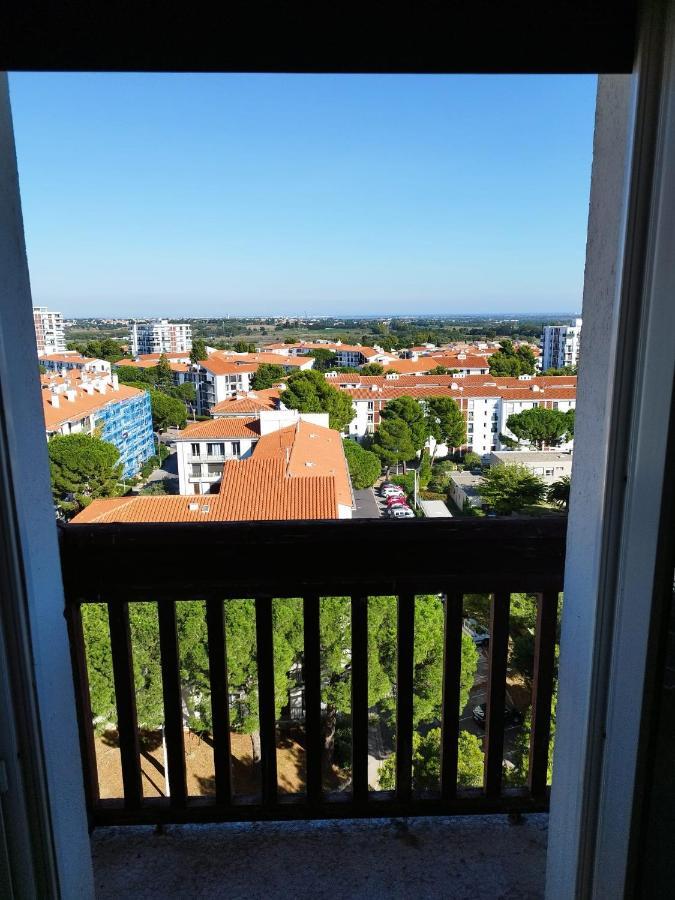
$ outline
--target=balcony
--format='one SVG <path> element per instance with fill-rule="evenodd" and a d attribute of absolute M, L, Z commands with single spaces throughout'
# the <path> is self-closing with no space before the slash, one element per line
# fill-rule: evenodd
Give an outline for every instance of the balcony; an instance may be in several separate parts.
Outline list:
<path fill-rule="evenodd" d="M 91 826 L 190 823 L 262 822 L 421 816 L 420 829 L 457 830 L 447 817 L 497 813 L 542 813 L 548 809 L 547 772 L 558 594 L 563 578 L 565 519 L 419 520 L 403 524 L 397 522 L 247 523 L 188 525 L 69 525 L 61 531 L 61 549 L 88 813 Z M 341 791 L 324 789 L 322 769 L 323 744 L 321 694 L 320 596 L 351 597 L 351 775 Z M 254 797 L 234 793 L 224 607 L 239 598 L 254 598 L 260 743 L 259 792 Z M 441 594 L 444 610 L 440 783 L 437 791 L 416 791 L 412 775 L 415 594 Z M 303 598 L 304 786 L 301 792 L 285 793 L 279 787 L 273 651 L 273 597 Z M 208 637 L 213 759 L 212 795 L 189 795 L 175 603 L 183 600 L 203 600 Z M 395 790 L 369 790 L 368 597 L 395 595 L 397 607 L 395 717 Z M 487 659 L 484 779 L 481 788 L 459 788 L 457 779 L 463 594 L 491 594 L 490 646 Z M 538 593 L 528 783 L 520 788 L 502 785 L 510 593 Z M 129 622 L 130 605 L 141 602 L 157 605 L 168 790 L 144 797 Z M 121 767 L 122 797 L 100 797 L 81 611 L 87 603 L 105 603 L 109 621 Z M 195 558 L 208 558 L 212 563 L 195 576 Z M 289 565 L 291 555 L 298 554 L 299 564 Z M 336 559 L 349 560 L 336 571 Z M 440 817 L 436 827 L 425 817 Z"/>

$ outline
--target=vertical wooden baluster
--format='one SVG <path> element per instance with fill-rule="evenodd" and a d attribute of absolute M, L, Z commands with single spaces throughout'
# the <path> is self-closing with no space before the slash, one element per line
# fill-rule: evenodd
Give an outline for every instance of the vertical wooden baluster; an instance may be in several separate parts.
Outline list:
<path fill-rule="evenodd" d="M 317 595 L 303 597 L 304 659 L 304 681 L 306 764 L 307 798 L 310 805 L 320 801 L 322 796 L 322 756 L 321 705 L 320 640 L 320 601 Z"/>
<path fill-rule="evenodd" d="M 397 598 L 397 671 L 396 700 L 396 792 L 397 800 L 402 804 L 410 803 L 412 793 L 412 746 L 414 633 L 415 597 L 410 594 L 403 594 Z"/>
<path fill-rule="evenodd" d="M 365 804 L 368 799 L 368 600 L 366 596 L 357 595 L 351 598 L 352 663 L 351 682 L 352 735 L 352 795 L 354 804 L 358 805 Z"/>
<path fill-rule="evenodd" d="M 485 794 L 490 797 L 499 796 L 501 790 L 504 735 L 504 717 L 508 644 L 510 592 L 497 592 L 492 596 L 491 611 L 489 670 L 488 679 L 488 693 L 486 713 L 485 760 Z"/>
<path fill-rule="evenodd" d="M 167 782 L 172 806 L 181 806 L 185 804 L 187 794 L 182 702 L 175 602 L 171 600 L 163 600 L 158 603 L 160 649 L 164 708 L 164 733 L 167 758 L 164 762 L 168 768 L 168 777 Z"/>
<path fill-rule="evenodd" d="M 216 787 L 216 803 L 221 804 L 230 804 L 232 793 L 231 758 L 228 685 L 227 676 L 227 656 L 224 611 L 224 602 L 222 598 L 212 598 L 206 601 L 206 617 L 208 640 L 209 666 L 209 676 L 211 692 L 212 725 L 214 748 L 214 763 Z"/>
<path fill-rule="evenodd" d="M 262 805 L 271 805 L 277 803 L 277 770 L 273 642 L 273 628 L 272 599 L 268 597 L 257 597 L 255 601 L 258 680 L 262 783 Z"/>
<path fill-rule="evenodd" d="M 79 739 L 83 770 L 85 796 L 89 818 L 99 798 L 98 771 L 96 758 L 87 664 L 80 603 L 67 601 L 66 616 L 69 638 L 79 732 Z"/>
<path fill-rule="evenodd" d="M 139 808 L 142 798 L 141 775 L 136 710 L 135 685 L 133 669 L 129 623 L 129 611 L 127 602 L 109 602 L 108 610 L 113 670 L 124 797 L 125 808 Z"/>
<path fill-rule="evenodd" d="M 443 801 L 450 801 L 457 795 L 457 773 L 459 726 L 459 704 L 461 669 L 462 614 L 463 598 L 461 594 L 448 593 L 445 598 L 444 611 L 444 638 L 443 661 L 441 772 L 441 793 Z"/>
<path fill-rule="evenodd" d="M 529 789 L 534 798 L 543 799 L 546 793 L 552 698 L 557 617 L 558 594 L 553 590 L 538 595 L 534 661 L 534 677 L 532 697 L 532 730 L 529 759 Z"/>

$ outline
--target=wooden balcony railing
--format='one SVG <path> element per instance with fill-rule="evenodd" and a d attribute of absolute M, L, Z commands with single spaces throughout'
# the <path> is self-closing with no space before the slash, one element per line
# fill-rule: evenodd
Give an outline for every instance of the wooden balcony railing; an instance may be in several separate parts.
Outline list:
<path fill-rule="evenodd" d="M 558 595 L 563 581 L 565 518 L 493 519 L 160 525 L 69 525 L 62 529 L 62 559 L 87 800 L 92 825 L 535 811 L 548 808 L 547 769 Z M 248 803 L 232 795 L 225 604 L 235 598 L 255 598 L 262 798 Z M 321 666 L 319 601 L 322 596 L 351 596 L 351 713 L 352 745 L 351 790 L 328 794 L 322 790 Z M 278 792 L 273 657 L 273 599 L 277 597 L 303 597 L 306 792 L 286 796 Z M 445 602 L 440 791 L 419 794 L 412 789 L 413 669 L 415 594 L 444 594 Z M 210 797 L 188 797 L 175 602 L 183 600 L 205 600 L 216 792 Z M 368 790 L 368 596 L 397 596 L 396 790 Z M 463 594 L 486 593 L 492 595 L 483 788 L 457 788 L 460 677 Z M 169 797 L 143 798 L 128 605 L 141 601 L 157 603 Z M 510 595 L 513 591 L 538 594 L 533 681 L 528 784 L 521 788 L 504 788 L 502 778 Z M 100 799 L 81 613 L 82 603 L 105 603 L 108 609 L 123 788 L 121 799 Z"/>

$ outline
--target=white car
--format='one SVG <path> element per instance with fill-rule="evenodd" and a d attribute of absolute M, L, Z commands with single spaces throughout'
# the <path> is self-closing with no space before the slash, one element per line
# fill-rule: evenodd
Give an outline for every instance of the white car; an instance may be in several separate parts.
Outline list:
<path fill-rule="evenodd" d="M 393 518 L 414 518 L 415 514 L 411 508 L 404 506 L 397 506 L 391 507 L 388 511 L 388 515 Z"/>
<path fill-rule="evenodd" d="M 397 487 L 388 487 L 381 490 L 382 497 L 389 498 L 387 497 L 398 496 L 405 497 L 405 492 L 403 488 Z"/>

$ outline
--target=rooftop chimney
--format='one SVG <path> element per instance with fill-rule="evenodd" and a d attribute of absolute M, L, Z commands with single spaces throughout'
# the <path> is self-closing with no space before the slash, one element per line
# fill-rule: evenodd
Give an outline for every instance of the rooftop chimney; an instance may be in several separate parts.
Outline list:
<path fill-rule="evenodd" d="M 55 393 L 51 395 L 50 401 L 52 406 L 56 408 L 60 407 L 60 400 L 59 396 Z"/>

